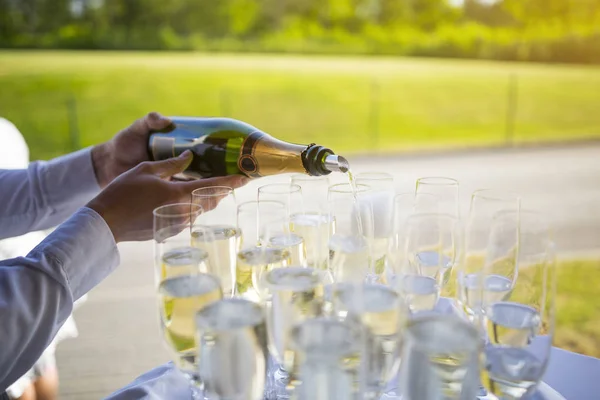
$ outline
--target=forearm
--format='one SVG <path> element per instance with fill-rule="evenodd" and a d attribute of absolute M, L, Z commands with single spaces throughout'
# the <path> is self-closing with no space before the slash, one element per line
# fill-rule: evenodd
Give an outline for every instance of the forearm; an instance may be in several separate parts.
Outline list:
<path fill-rule="evenodd" d="M 47 162 L 34 162 L 25 170 L 0 170 L 0 227 L 0 239 L 19 235 L 32 231 L 53 227 L 64 221 L 97 194 L 100 190 L 92 159 L 92 150 L 88 148 Z"/>
<path fill-rule="evenodd" d="M 118 264 L 119 258 L 117 249 L 111 232 L 102 218 L 92 210 L 83 207 L 53 232 L 48 237 L 26 256 L 0 262 L 0 335 L 3 350 L 0 354 L 0 392 L 29 369 L 39 357 L 72 311 L 73 302 L 91 289 L 111 273 Z"/>

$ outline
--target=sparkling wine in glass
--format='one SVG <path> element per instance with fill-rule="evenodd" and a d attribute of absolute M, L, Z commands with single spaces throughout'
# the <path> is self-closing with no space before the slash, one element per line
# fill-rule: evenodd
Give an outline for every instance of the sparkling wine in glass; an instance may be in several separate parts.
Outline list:
<path fill-rule="evenodd" d="M 196 229 L 192 228 L 192 246 L 209 253 L 208 272 L 218 276 L 222 283 L 225 296 L 230 297 L 234 295 L 236 266 L 236 255 L 239 248 L 240 232 L 237 227 L 236 218 L 236 201 L 233 189 L 229 187 L 216 186 L 196 189 L 192 193 L 192 203 L 201 205 L 205 211 L 195 222 Z"/>
<path fill-rule="evenodd" d="M 226 298 L 208 305 L 195 315 L 196 334 L 198 345 L 198 370 L 205 385 L 205 393 L 209 399 L 222 400 L 236 399 L 253 400 L 263 399 L 265 389 L 268 357 L 265 317 L 263 307 L 249 300 L 238 298 Z"/>
<path fill-rule="evenodd" d="M 490 299 L 484 302 L 482 317 L 484 323 L 480 324 L 487 340 L 484 352 L 481 380 L 486 389 L 500 399 L 514 400 L 523 398 L 534 393 L 546 370 L 550 357 L 554 332 L 556 313 L 556 267 L 554 246 L 547 216 L 531 210 L 522 210 L 510 212 L 501 212 L 494 221 L 519 221 L 519 234 L 517 254 L 518 266 L 518 277 L 508 299 Z M 483 277 L 493 274 L 494 265 L 486 259 Z M 491 238 L 488 254 L 493 259 L 495 243 Z M 480 284 L 481 296 L 485 296 L 485 286 Z"/>

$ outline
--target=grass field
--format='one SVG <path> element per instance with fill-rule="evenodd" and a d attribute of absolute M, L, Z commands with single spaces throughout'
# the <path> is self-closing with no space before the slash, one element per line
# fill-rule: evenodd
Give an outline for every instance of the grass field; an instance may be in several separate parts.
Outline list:
<path fill-rule="evenodd" d="M 600 357 L 600 303 L 597 289 L 600 285 L 600 260 L 595 261 L 579 261 L 565 262 L 559 265 L 557 296 L 557 324 L 555 346 L 595 357 Z"/>
<path fill-rule="evenodd" d="M 597 110 L 600 99 L 600 68 L 455 60 L 349 57 L 319 57 L 197 54 L 190 53 L 72 52 L 19 52 L 1 51 L 0 59 L 0 115 L 13 121 L 27 138 L 34 158 L 49 158 L 79 146 L 70 136 L 69 123 L 78 127 L 79 145 L 86 146 L 106 139 L 138 117 L 153 109 L 168 115 L 222 115 L 242 119 L 285 140 L 300 142 L 317 142 L 344 153 L 404 150 L 504 144 L 506 136 L 510 75 L 516 76 L 516 109 L 514 131 L 514 142 L 563 140 L 600 136 L 600 115 Z"/>

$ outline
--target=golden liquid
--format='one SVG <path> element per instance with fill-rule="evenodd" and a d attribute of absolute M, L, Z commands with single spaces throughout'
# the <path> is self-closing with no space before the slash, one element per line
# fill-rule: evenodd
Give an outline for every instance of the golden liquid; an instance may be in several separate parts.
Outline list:
<path fill-rule="evenodd" d="M 289 265 L 298 266 L 306 266 L 306 251 L 304 239 L 300 236 L 294 233 L 287 234 L 280 234 L 269 239 L 269 247 L 284 249 L 288 250 L 290 253 L 290 260 Z"/>
<path fill-rule="evenodd" d="M 192 245 L 197 248 L 201 249 L 208 254 L 208 272 L 218 277 L 221 281 L 224 293 L 228 295 L 233 294 L 233 289 L 235 285 L 235 273 L 237 253 L 241 236 L 239 231 L 236 227 L 230 226 L 214 226 L 209 227 L 208 234 L 201 230 L 192 232 Z"/>
<path fill-rule="evenodd" d="M 327 261 L 329 252 L 328 245 L 329 238 L 333 235 L 334 229 L 334 221 L 327 215 L 322 215 L 315 213 L 306 213 L 302 214 L 295 214 L 290 217 L 290 226 L 292 231 L 303 238 L 306 249 L 307 265 L 314 268 L 325 269 L 327 266 Z"/>
<path fill-rule="evenodd" d="M 177 353 L 183 353 L 194 351 L 196 347 L 195 338 L 195 313 L 214 301 L 222 299 L 223 295 L 217 280 L 206 274 L 201 275 L 179 276 L 163 280 L 159 287 L 159 293 L 162 306 L 162 320 L 165 338 L 167 342 Z"/>
<path fill-rule="evenodd" d="M 293 326 L 307 319 L 320 315 L 321 311 L 323 295 L 323 287 L 318 274 L 315 270 L 304 268 L 290 267 L 276 270 L 267 276 L 266 280 L 269 285 L 272 296 L 270 303 L 267 308 L 269 344 L 273 354 L 289 373 L 294 374 L 298 369 L 298 357 L 291 345 L 291 333 Z"/>
<path fill-rule="evenodd" d="M 160 280 L 177 276 L 197 274 L 207 272 L 206 262 L 208 258 L 208 253 L 200 249 L 192 247 L 180 247 L 168 251 L 163 254 L 162 257 Z"/>
<path fill-rule="evenodd" d="M 264 289 L 260 284 L 260 279 L 263 274 L 273 269 L 290 265 L 291 259 L 291 255 L 289 251 L 285 249 L 262 247 L 257 246 L 238 252 L 236 268 L 236 293 L 241 296 L 253 290 L 259 295 L 264 293 Z"/>

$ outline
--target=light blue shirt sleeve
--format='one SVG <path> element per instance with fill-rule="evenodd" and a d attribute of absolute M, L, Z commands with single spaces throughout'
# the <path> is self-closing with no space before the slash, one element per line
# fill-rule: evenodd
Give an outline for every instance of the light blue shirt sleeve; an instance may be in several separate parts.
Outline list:
<path fill-rule="evenodd" d="M 45 349 L 72 311 L 73 302 L 98 284 L 115 269 L 119 262 L 119 255 L 112 233 L 103 218 L 91 209 L 84 207 L 78 210 L 47 237 L 26 256 L 0 261 L 0 392 L 29 370 Z M 35 224 L 33 220 L 35 215 L 44 215 L 46 223 L 57 221 L 69 212 L 75 202 L 81 202 L 82 197 L 70 201 L 59 194 L 57 189 L 46 192 L 45 204 L 36 202 L 34 193 L 28 201 L 30 205 L 22 209 L 30 227 Z M 48 174 L 56 179 L 67 171 L 46 171 L 41 175 Z M 45 184 L 37 181 L 30 186 L 37 194 Z M 0 220 L 0 229 L 4 229 L 4 222 L 11 219 L 3 213 Z M 40 172 L 33 172 L 33 176 L 38 180 Z M 49 211 L 43 211 L 48 204 L 52 205 Z M 66 182 L 76 183 L 68 178 Z M 20 223 L 13 223 L 13 228 Z"/>
<path fill-rule="evenodd" d="M 37 161 L 30 163 L 27 169 L 20 169 L 12 170 L 0 169 L 0 239 L 17 236 L 33 231 L 50 228 L 62 223 L 76 211 L 94 197 L 100 190 L 94 171 L 91 154 L 91 147 L 48 161 Z"/>

